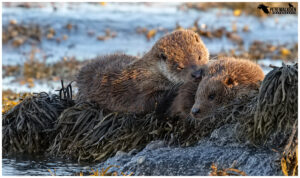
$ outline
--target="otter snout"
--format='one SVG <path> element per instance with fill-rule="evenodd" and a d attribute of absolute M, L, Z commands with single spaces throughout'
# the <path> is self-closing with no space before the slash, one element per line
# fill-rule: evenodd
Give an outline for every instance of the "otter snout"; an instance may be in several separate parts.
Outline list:
<path fill-rule="evenodd" d="M 198 116 L 201 115 L 200 111 L 201 113 L 200 107 L 192 107 L 191 111 L 190 109 L 190 115 L 193 116 L 191 117 L 195 119 L 200 117 Z"/>
<path fill-rule="evenodd" d="M 198 108 L 192 108 L 191 111 L 193 115 L 200 113 L 200 108 L 196 107 Z"/>

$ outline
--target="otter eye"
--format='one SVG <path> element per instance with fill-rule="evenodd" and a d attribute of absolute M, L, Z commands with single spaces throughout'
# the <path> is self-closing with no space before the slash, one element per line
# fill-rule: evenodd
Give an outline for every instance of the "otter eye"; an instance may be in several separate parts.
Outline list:
<path fill-rule="evenodd" d="M 197 42 L 199 42 L 199 40 L 198 36 L 195 36 L 196 43 Z"/>
<path fill-rule="evenodd" d="M 199 55 L 198 60 L 201 60 L 201 56 L 200 57 Z"/>
<path fill-rule="evenodd" d="M 208 97 L 209 100 L 213 100 L 215 98 L 215 94 L 213 93 L 214 94 L 210 94 Z"/>
<path fill-rule="evenodd" d="M 162 60 L 166 60 L 167 58 L 168 57 L 164 54 L 162 53 L 161 52 L 160 57 Z"/>

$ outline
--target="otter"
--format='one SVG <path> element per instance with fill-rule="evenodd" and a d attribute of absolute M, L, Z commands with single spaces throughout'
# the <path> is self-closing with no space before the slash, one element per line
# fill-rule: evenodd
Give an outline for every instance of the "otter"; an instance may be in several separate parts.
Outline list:
<path fill-rule="evenodd" d="M 264 78 L 264 74 L 261 68 L 256 64 L 246 59 L 224 58 L 226 57 L 215 60 L 210 60 L 208 64 L 202 66 L 197 70 L 192 72 L 186 82 L 180 86 L 168 112 L 171 117 L 190 118 L 200 118 L 208 115 L 214 112 L 219 107 L 225 105 L 237 97 L 252 90 L 258 89 L 260 80 L 261 82 Z"/>
<path fill-rule="evenodd" d="M 110 72 L 111 74 L 118 73 L 122 70 L 128 66 L 134 61 L 138 60 L 138 58 L 137 57 L 124 54 L 120 53 L 116 53 L 114 54 L 102 56 L 99 56 L 92 60 L 87 62 L 87 64 L 81 68 L 79 72 L 76 77 L 76 81 L 78 89 L 77 99 L 76 97 L 77 102 L 82 101 L 89 101 L 89 97 L 88 93 L 92 94 L 93 90 L 96 86 L 97 83 L 94 83 L 94 80 L 103 83 L 102 86 L 106 82 L 107 78 L 102 74 Z M 100 81 L 98 80 L 101 79 Z"/>
<path fill-rule="evenodd" d="M 167 114 L 171 116 L 172 117 L 186 118 L 190 117 L 190 111 L 194 103 L 195 99 L 196 92 L 199 84 L 205 74 L 204 73 L 204 66 L 201 66 L 203 67 L 197 70 L 190 70 L 186 77 L 186 78 L 185 82 L 180 85 L 177 90 L 170 107 L 168 109 Z"/>
<path fill-rule="evenodd" d="M 194 32 L 190 30 L 178 30 L 163 37 L 156 42 L 150 51 L 140 58 L 135 58 L 131 56 L 123 55 L 111 55 L 100 57 L 92 61 L 81 69 L 78 74 L 76 80 L 80 100 L 90 101 L 96 103 L 101 107 L 111 111 L 137 113 L 138 114 L 150 112 L 155 110 L 157 105 L 163 97 L 165 92 L 171 89 L 175 85 L 184 82 L 186 72 L 193 68 L 196 68 L 207 63 L 209 58 L 209 54 L 207 49 L 198 35 Z"/>
<path fill-rule="evenodd" d="M 251 91 L 259 89 L 260 83 L 264 78 L 264 74 L 260 66 L 250 61 L 245 59 L 226 58 L 222 58 L 211 62 L 201 69 L 199 70 L 204 70 L 204 75 L 201 81 L 198 86 L 196 94 L 194 103 L 191 110 L 191 116 L 194 118 L 202 118 L 211 114 L 215 112 L 218 107 L 224 106 L 229 103 L 234 99 L 243 95 L 247 94 Z"/>

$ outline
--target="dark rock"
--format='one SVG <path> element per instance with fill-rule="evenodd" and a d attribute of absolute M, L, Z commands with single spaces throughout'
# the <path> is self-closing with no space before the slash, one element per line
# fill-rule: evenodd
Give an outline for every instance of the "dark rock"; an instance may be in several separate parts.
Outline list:
<path fill-rule="evenodd" d="M 184 176 L 198 175 L 205 176 L 209 175 L 213 163 L 219 167 L 217 168 L 230 168 L 232 167 L 245 172 L 247 175 L 254 176 L 263 176 L 282 175 L 280 164 L 280 154 L 269 149 L 257 148 L 245 143 L 239 143 L 237 139 L 235 139 L 234 125 L 225 125 L 218 129 L 217 129 L 208 137 L 199 142 L 196 146 L 183 148 L 177 147 L 166 147 L 166 146 L 153 149 L 153 144 L 164 143 L 163 141 L 156 141 L 149 144 L 145 149 L 133 156 L 120 157 L 115 156 L 100 164 L 100 167 L 106 167 L 110 165 L 117 165 L 121 167 L 114 170 L 121 172 L 134 173 L 134 175 L 159 176 L 163 175 L 166 176 Z"/>

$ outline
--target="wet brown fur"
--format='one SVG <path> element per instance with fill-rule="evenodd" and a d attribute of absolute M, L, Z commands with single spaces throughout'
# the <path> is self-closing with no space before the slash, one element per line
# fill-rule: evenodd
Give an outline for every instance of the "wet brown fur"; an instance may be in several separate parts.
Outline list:
<path fill-rule="evenodd" d="M 188 118 L 189 117 L 189 113 L 194 103 L 195 99 L 196 92 L 199 84 L 202 78 L 202 76 L 196 78 L 192 76 L 192 73 L 196 71 L 197 70 L 191 70 L 187 73 L 186 77 L 185 82 L 181 85 L 177 91 L 173 101 L 169 109 L 168 110 L 168 114 L 172 117 Z M 201 70 L 205 68 L 205 64 L 200 68 Z"/>
<path fill-rule="evenodd" d="M 180 30 L 167 35 L 158 40 L 149 52 L 139 59 L 125 55 L 111 55 L 98 58 L 88 64 L 81 69 L 77 77 L 77 85 L 79 89 L 79 96 L 80 100 L 85 100 L 97 103 L 101 107 L 113 111 L 125 112 L 142 113 L 149 112 L 155 110 L 156 105 L 162 97 L 164 92 L 170 89 L 177 84 L 183 82 L 187 71 L 191 68 L 196 68 L 208 62 L 208 52 L 200 38 L 196 33 L 188 30 Z"/>
<path fill-rule="evenodd" d="M 186 118 L 189 116 L 189 113 L 193 105 L 195 100 L 195 96 L 197 89 L 199 83 L 194 81 L 187 81 L 189 82 L 185 82 L 182 86 L 181 85 L 178 91 L 178 95 L 175 97 L 169 110 L 169 113 L 171 117 L 175 117 Z"/>
<path fill-rule="evenodd" d="M 227 104 L 234 99 L 243 95 L 247 95 L 250 91 L 259 89 L 260 83 L 264 78 L 264 74 L 260 66 L 248 60 L 243 59 L 227 58 L 223 58 L 212 62 L 207 65 L 205 75 L 199 85 L 196 93 L 195 102 L 192 109 L 199 109 L 199 112 L 195 114 L 192 114 L 194 118 L 200 118 L 211 114 L 218 108 Z"/>
<path fill-rule="evenodd" d="M 195 118 L 199 118 L 207 116 L 215 111 L 216 108 L 223 106 L 227 104 L 235 98 L 248 93 L 250 90 L 259 88 L 259 81 L 262 81 L 264 79 L 264 75 L 262 69 L 256 64 L 248 60 L 241 59 L 227 58 L 222 58 L 218 60 L 213 60 L 199 69 L 203 71 L 203 75 L 204 74 L 200 80 L 195 80 L 191 79 L 184 83 L 179 89 L 178 94 L 175 98 L 170 108 L 170 112 L 171 116 L 178 116 L 182 118 L 186 118 L 190 116 Z M 192 114 L 190 110 L 194 107 L 200 109 L 199 114 Z M 213 96 L 211 95 L 215 95 L 212 100 L 208 98 Z"/>

